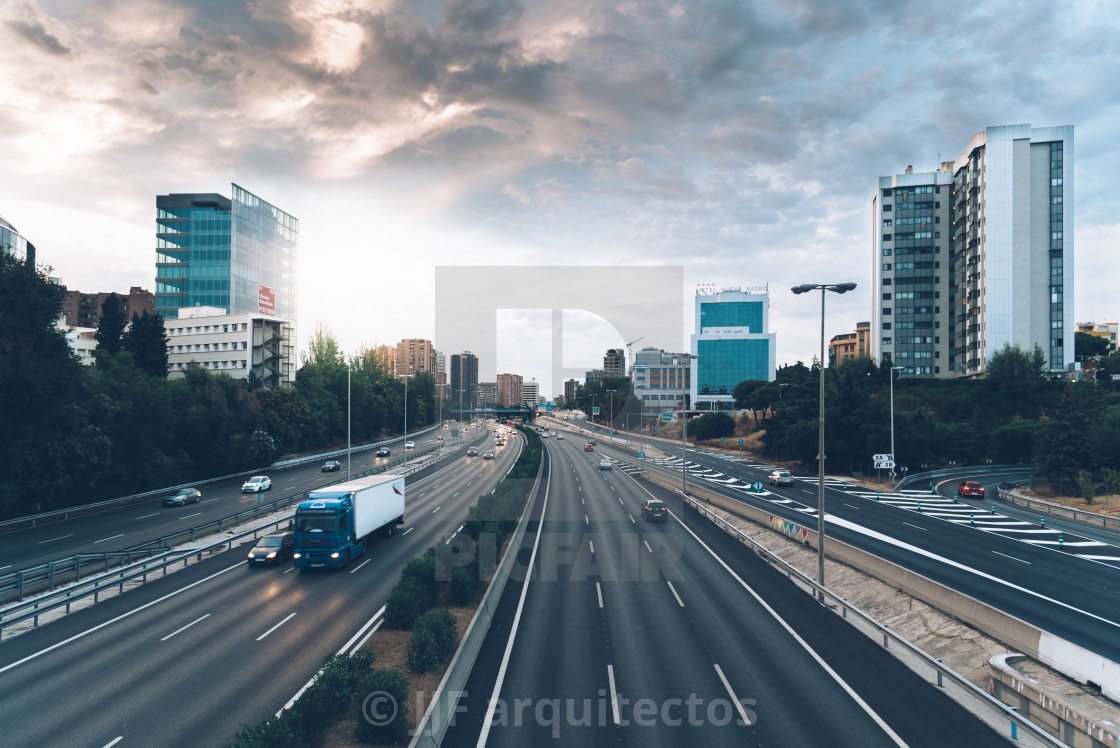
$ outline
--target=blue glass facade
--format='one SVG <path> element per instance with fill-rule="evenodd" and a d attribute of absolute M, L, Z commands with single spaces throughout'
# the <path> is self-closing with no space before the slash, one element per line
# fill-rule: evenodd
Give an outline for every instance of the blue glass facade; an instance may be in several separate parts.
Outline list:
<path fill-rule="evenodd" d="M 290 319 L 296 319 L 298 236 L 298 220 L 234 184 L 232 200 L 220 195 L 195 193 L 157 196 L 157 261 L 155 300 L 156 312 L 175 318 L 178 308 L 200 306 L 220 307 L 229 313 L 266 313 Z M 262 300 L 261 286 L 267 289 Z"/>
<path fill-rule="evenodd" d="M 700 303 L 700 329 L 713 328 L 744 327 L 753 333 L 763 333 L 763 302 L 723 302 L 721 303 Z"/>
<path fill-rule="evenodd" d="M 15 227 L 0 216 L 0 252 L 11 254 L 20 259 L 28 261 L 33 267 L 36 261 L 34 245 L 27 241 L 18 231 Z"/>
<path fill-rule="evenodd" d="M 698 395 L 711 394 L 731 394 L 736 385 L 745 380 L 759 380 L 766 381 L 770 379 L 770 341 L 766 339 L 748 339 L 704 340 L 697 340 L 699 357 L 697 361 Z"/>

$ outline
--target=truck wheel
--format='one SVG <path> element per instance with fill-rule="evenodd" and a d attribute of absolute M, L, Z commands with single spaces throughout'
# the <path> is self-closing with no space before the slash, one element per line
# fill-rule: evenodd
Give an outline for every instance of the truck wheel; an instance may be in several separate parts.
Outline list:
<path fill-rule="evenodd" d="M 390 538 L 394 533 L 394 522 L 390 522 L 390 523 L 386 525 L 384 534 L 386 538 Z"/>

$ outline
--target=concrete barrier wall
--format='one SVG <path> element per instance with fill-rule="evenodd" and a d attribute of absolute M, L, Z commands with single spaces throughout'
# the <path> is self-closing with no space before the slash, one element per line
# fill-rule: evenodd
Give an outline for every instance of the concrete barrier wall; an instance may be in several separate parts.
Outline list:
<path fill-rule="evenodd" d="M 988 668 L 993 682 L 993 695 L 1009 706 L 1017 707 L 1019 713 L 1029 717 L 1031 721 L 1043 727 L 1049 733 L 1073 748 L 1096 748 L 1120 746 L 1120 725 L 1112 723 L 1098 723 L 1039 688 L 1033 680 L 1022 675 L 1010 663 L 1026 658 L 1020 654 L 1003 654 L 991 658 Z"/>
<path fill-rule="evenodd" d="M 1100 687 L 1103 695 L 1120 702 L 1120 665 L 1051 634 L 1037 627 L 978 600 L 872 554 L 831 538 L 826 547 L 826 555 L 883 581 L 972 626 L 1023 654 L 1037 660 L 1082 683 L 1092 682 Z M 690 481 L 688 490 L 692 496 L 771 530 L 769 512 L 737 501 Z M 669 477 L 651 470 L 647 475 L 651 481 L 672 490 L 678 490 L 680 485 Z M 806 545 L 817 548 L 817 532 L 809 528 Z"/>

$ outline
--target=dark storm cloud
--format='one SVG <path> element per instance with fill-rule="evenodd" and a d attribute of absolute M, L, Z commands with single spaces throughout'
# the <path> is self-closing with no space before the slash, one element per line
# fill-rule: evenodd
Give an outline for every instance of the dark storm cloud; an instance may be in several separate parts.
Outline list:
<path fill-rule="evenodd" d="M 39 21 L 8 20 L 4 25 L 20 36 L 34 44 L 42 50 L 54 55 L 70 55 L 70 49 L 64 45 L 54 36 L 47 32 L 45 28 Z"/>

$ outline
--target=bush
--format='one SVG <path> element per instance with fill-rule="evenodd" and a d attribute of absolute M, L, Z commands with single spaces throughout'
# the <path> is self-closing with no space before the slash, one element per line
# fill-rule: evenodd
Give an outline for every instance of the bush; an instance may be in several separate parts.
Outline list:
<path fill-rule="evenodd" d="M 406 579 L 402 578 L 394 586 L 386 603 L 385 622 L 389 629 L 406 630 L 412 627 L 416 620 L 427 610 L 435 604 L 435 595 L 431 594 L 430 590 L 413 579 Z"/>
<path fill-rule="evenodd" d="M 690 431 L 696 440 L 703 441 L 732 436 L 735 430 L 735 421 L 727 412 L 717 411 L 703 416 L 690 422 Z"/>
<path fill-rule="evenodd" d="M 312 684 L 289 709 L 254 726 L 245 726 L 237 735 L 231 748 L 296 748 L 307 745 L 312 737 L 326 728 L 344 711 L 349 709 L 356 696 L 370 692 L 373 673 L 371 669 L 376 655 L 370 650 L 361 650 L 352 657 L 333 655 L 326 660 L 323 670 L 317 675 Z"/>
<path fill-rule="evenodd" d="M 402 742 L 407 738 L 408 725 L 407 721 L 409 688 L 407 680 L 401 672 L 391 669 L 381 669 L 372 672 L 366 683 L 366 690 L 356 705 L 354 718 L 357 723 L 354 734 L 358 740 L 375 744 L 394 744 Z"/>
<path fill-rule="evenodd" d="M 407 661 L 408 668 L 414 672 L 427 672 L 440 663 L 454 648 L 456 634 L 454 617 L 445 609 L 428 611 L 417 620 L 413 627 Z"/>
<path fill-rule="evenodd" d="M 436 572 L 435 547 L 426 550 L 422 556 L 409 560 L 402 569 L 400 576 L 400 581 L 412 581 L 426 590 L 433 600 L 438 596 L 442 585 L 437 579 Z"/>
<path fill-rule="evenodd" d="M 458 606 L 465 606 L 473 602 L 478 580 L 477 556 L 475 561 L 467 566 L 453 568 L 449 589 L 449 599 L 452 604 Z"/>

